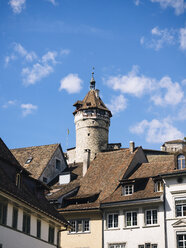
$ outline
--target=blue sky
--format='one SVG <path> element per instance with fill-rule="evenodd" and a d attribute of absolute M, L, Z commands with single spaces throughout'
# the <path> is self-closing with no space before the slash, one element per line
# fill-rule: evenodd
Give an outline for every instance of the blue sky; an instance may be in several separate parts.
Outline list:
<path fill-rule="evenodd" d="M 68 148 L 75 146 L 75 130 L 72 112 L 74 111 L 73 103 L 84 98 L 89 89 L 89 82 L 91 78 L 92 67 L 95 67 L 95 74 L 96 86 L 100 91 L 101 98 L 113 112 L 110 129 L 109 142 L 120 142 L 126 148 L 131 140 L 135 141 L 136 145 L 148 148 L 158 149 L 165 141 L 185 137 L 186 103 L 185 96 L 186 82 L 186 3 L 182 0 L 28 0 L 0 0 L 0 6 L 0 113 L 0 136 L 10 148 L 57 143 L 61 143 L 64 151 Z M 66 129 L 70 129 L 69 136 Z"/>

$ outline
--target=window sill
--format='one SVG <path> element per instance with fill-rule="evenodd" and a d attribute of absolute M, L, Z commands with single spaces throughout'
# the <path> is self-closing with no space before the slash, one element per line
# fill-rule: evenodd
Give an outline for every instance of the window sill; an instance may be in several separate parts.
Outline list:
<path fill-rule="evenodd" d="M 131 227 L 127 226 L 129 227 L 124 227 L 123 230 L 137 229 L 141 228 L 138 226 L 129 226 Z"/>
<path fill-rule="evenodd" d="M 120 230 L 120 228 L 109 228 L 105 229 L 105 231 L 113 231 Z"/>
<path fill-rule="evenodd" d="M 160 227 L 160 225 L 158 224 L 154 224 L 156 225 L 150 225 L 142 226 L 142 228 L 147 228 Z"/>
<path fill-rule="evenodd" d="M 68 235 L 75 235 L 86 234 L 90 234 L 92 232 L 88 231 L 90 232 L 86 231 L 88 232 L 76 232 L 68 233 Z"/>

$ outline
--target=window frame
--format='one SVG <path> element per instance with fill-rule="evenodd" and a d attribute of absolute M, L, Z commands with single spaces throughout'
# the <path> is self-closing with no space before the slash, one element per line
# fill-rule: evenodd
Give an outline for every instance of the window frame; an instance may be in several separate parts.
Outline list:
<path fill-rule="evenodd" d="M 186 167 L 185 160 L 185 156 L 183 154 L 179 154 L 177 157 L 177 169 L 180 170 L 185 169 Z"/>
<path fill-rule="evenodd" d="M 2 202 L 0 202 L 0 224 L 5 225 L 7 225 L 7 215 L 8 207 L 8 203 Z"/>
<path fill-rule="evenodd" d="M 145 225 L 148 226 L 153 226 L 158 224 L 158 210 L 156 209 L 146 209 L 145 212 Z M 147 223 L 148 218 L 147 217 L 147 212 L 150 212 L 150 222 L 152 223 Z M 156 220 L 155 218 L 156 222 L 155 224 L 154 222 L 154 218 L 153 211 L 156 211 Z"/>
<path fill-rule="evenodd" d="M 13 205 L 12 214 L 12 228 L 17 229 L 18 227 L 18 208 L 14 206 Z"/>
<path fill-rule="evenodd" d="M 41 220 L 39 219 L 37 219 L 36 226 L 36 237 L 40 239 L 41 239 Z"/>
<path fill-rule="evenodd" d="M 132 195 L 134 192 L 134 185 L 132 184 L 125 184 L 127 185 L 123 185 L 122 190 L 122 195 L 127 196 L 128 195 Z"/>
<path fill-rule="evenodd" d="M 130 226 L 130 228 L 135 227 L 139 226 L 138 225 L 138 212 L 136 211 L 126 211 L 125 214 L 125 227 L 129 228 Z M 131 219 L 130 222 L 131 220 L 131 225 L 128 225 L 127 222 L 127 214 L 130 214 Z M 133 214 L 135 213 L 136 215 L 136 224 L 134 224 L 134 220 L 135 221 Z"/>
<path fill-rule="evenodd" d="M 73 230 L 70 230 L 69 232 L 70 234 L 81 233 L 90 233 L 90 220 L 88 219 L 74 219 L 76 220 L 71 220 L 69 221 L 72 226 L 73 226 Z M 78 227 L 78 221 L 81 225 L 81 231 Z"/>
<path fill-rule="evenodd" d="M 186 197 L 181 197 L 179 198 L 175 198 L 175 217 L 180 218 L 181 217 L 185 217 L 186 215 Z M 181 210 L 181 215 L 178 215 L 178 211 L 177 206 L 181 206 L 180 212 Z M 185 215 L 184 216 L 184 211 L 185 211 Z M 183 208 L 185 207 L 185 210 Z M 182 203 L 180 202 L 183 201 Z"/>
<path fill-rule="evenodd" d="M 155 192 L 163 192 L 164 185 L 162 180 L 157 180 L 155 183 Z"/>
<path fill-rule="evenodd" d="M 182 238 L 182 242 L 184 242 L 184 244 L 183 248 L 185 248 L 186 246 L 186 232 L 180 232 L 176 233 L 176 238 L 177 248 L 181 248 L 179 247 L 179 243 L 178 236 L 185 236 L 183 240 Z"/>
<path fill-rule="evenodd" d="M 108 244 L 108 248 L 116 248 L 116 246 L 121 246 L 118 248 L 122 248 L 123 245 L 123 248 L 127 247 L 126 246 L 126 243 L 110 243 L 112 244 Z"/>
<path fill-rule="evenodd" d="M 31 215 L 25 212 L 23 212 L 23 216 L 22 229 L 23 233 L 30 235 L 31 225 Z"/>
<path fill-rule="evenodd" d="M 107 229 L 115 229 L 119 228 L 119 215 L 116 211 L 115 213 L 108 213 L 107 216 Z M 112 216 L 112 220 L 111 221 L 112 225 L 110 226 L 109 227 L 110 219 L 109 221 L 109 216 Z M 117 215 L 117 223 L 116 221 L 117 225 L 118 226 L 115 226 L 115 222 L 116 218 L 115 218 Z"/>
<path fill-rule="evenodd" d="M 50 244 L 54 244 L 55 238 L 55 227 L 53 225 L 49 225 L 48 230 L 48 241 Z"/>

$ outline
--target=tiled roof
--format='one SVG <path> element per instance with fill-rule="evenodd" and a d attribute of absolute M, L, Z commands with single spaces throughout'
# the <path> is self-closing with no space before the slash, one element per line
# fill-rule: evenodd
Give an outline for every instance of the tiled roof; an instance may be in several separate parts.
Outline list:
<path fill-rule="evenodd" d="M 80 180 L 82 177 L 82 168 L 83 164 L 81 163 L 79 163 L 74 165 L 75 164 L 69 165 L 69 166 L 68 170 L 73 174 L 71 182 L 67 184 L 63 184 L 61 185 L 57 184 L 52 187 L 54 189 L 50 192 L 53 194 L 47 196 L 47 199 L 50 200 L 55 200 L 59 198 L 59 197 L 68 193 L 74 190 L 80 186 Z"/>
<path fill-rule="evenodd" d="M 35 179 L 38 179 L 41 175 L 43 171 L 49 162 L 57 148 L 58 148 L 59 144 L 52 144 L 50 145 L 37 146 L 27 147 L 23 148 L 11 149 L 11 151 L 16 158 L 22 166 L 30 172 Z M 30 158 L 31 158 L 31 162 L 27 164 L 26 165 L 26 161 Z"/>
<path fill-rule="evenodd" d="M 30 173 L 24 173 L 24 175 L 25 179 L 33 181 L 34 184 L 37 189 L 38 186 L 38 193 L 40 189 L 41 194 L 40 192 L 39 194 L 33 193 L 33 188 L 30 188 L 29 184 L 24 183 L 25 181 L 26 180 L 22 180 L 23 182 L 21 186 L 21 188 L 16 187 L 15 182 L 16 181 L 12 179 L 12 175 L 15 179 L 16 175 L 16 171 L 22 173 L 22 171 L 27 171 L 21 167 L 18 162 L 14 162 L 16 161 L 8 150 L 8 149 L 1 139 L 0 140 L 0 179 L 1 177 L 0 184 L 0 191 L 3 192 L 9 196 L 22 202 L 30 207 L 34 208 L 37 211 L 41 212 L 56 221 L 62 223 L 66 226 L 68 226 L 67 222 L 62 215 L 57 212 L 54 208 L 46 199 L 44 195 L 41 191 L 42 188 L 45 189 L 45 186 L 39 181 L 33 178 L 31 178 L 28 174 Z M 12 172 L 9 171 L 12 170 Z"/>
<path fill-rule="evenodd" d="M 81 186 L 77 196 L 80 196 L 86 194 L 93 194 L 96 192 L 100 192 L 99 201 L 103 200 L 105 198 L 115 190 L 119 182 L 122 178 L 127 169 L 135 155 L 138 149 L 133 153 L 131 153 L 129 149 L 121 149 L 115 151 L 98 153 L 96 157 L 92 162 L 87 172 L 81 181 Z"/>
<path fill-rule="evenodd" d="M 74 105 L 74 106 L 78 106 L 78 107 L 74 112 L 74 114 L 80 110 L 96 108 L 97 109 L 104 110 L 108 112 L 109 112 L 110 116 L 112 116 L 110 111 L 105 105 L 99 96 L 96 95 L 96 90 L 90 90 L 87 94 L 83 100 L 84 101 L 77 101 Z"/>
<path fill-rule="evenodd" d="M 0 159 L 4 160 L 8 162 L 9 162 L 17 167 L 17 168 L 22 169 L 23 169 L 20 165 L 19 163 L 11 152 L 5 144 L 1 138 L 0 139 Z M 24 172 L 25 170 L 26 174 L 29 174 L 29 171 L 28 173 L 25 169 Z"/>
<path fill-rule="evenodd" d="M 173 171 L 175 168 L 174 162 L 174 158 L 173 157 L 172 161 L 159 162 L 143 163 L 140 166 L 129 178 L 129 179 L 144 178 L 150 177 L 154 177 L 167 172 Z"/>
<path fill-rule="evenodd" d="M 175 143 L 179 144 L 186 143 L 186 141 L 179 139 L 175 140 L 167 141 L 163 144 L 175 144 Z"/>
<path fill-rule="evenodd" d="M 97 154 L 95 159 L 92 161 L 88 170 L 84 177 L 81 178 L 79 182 L 79 188 L 78 193 L 74 196 L 70 197 L 69 202 L 67 197 L 66 201 L 67 203 L 62 209 L 61 207 L 60 211 L 73 211 L 83 209 L 91 209 L 100 208 L 100 202 L 105 198 L 109 196 L 117 187 L 120 181 L 125 173 L 138 150 L 138 147 L 132 154 L 129 149 L 123 149 L 112 151 L 106 152 L 102 152 Z M 75 181 L 68 184 L 70 185 L 73 183 L 75 184 Z M 63 194 L 68 192 L 61 191 Z M 91 203 L 91 198 L 94 199 Z M 82 198 L 84 200 L 82 203 Z"/>
<path fill-rule="evenodd" d="M 153 177 L 157 177 L 157 176 L 166 172 L 170 172 L 174 170 L 174 161 L 171 161 L 167 162 L 162 162 L 146 163 L 142 163 L 133 173 L 128 179 L 130 180 L 134 179 L 134 193 L 131 195 L 123 195 L 122 192 L 122 185 L 119 186 L 116 191 L 112 194 L 106 199 L 104 199 L 102 203 L 124 202 L 126 201 L 141 200 L 154 198 L 159 197 L 164 193 L 160 192 L 155 192 L 154 189 L 154 182 Z M 127 180 L 125 182 L 127 185 Z"/>

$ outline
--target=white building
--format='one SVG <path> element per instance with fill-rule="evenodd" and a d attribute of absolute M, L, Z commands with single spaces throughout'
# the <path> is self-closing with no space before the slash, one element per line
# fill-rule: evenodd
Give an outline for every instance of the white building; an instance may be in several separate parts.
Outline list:
<path fill-rule="evenodd" d="M 67 229 L 69 225 L 65 219 L 49 204 L 44 195 L 44 191 L 48 188 L 46 186 L 37 180 L 31 177 L 29 172 L 19 165 L 17 161 L 0 138 L 0 248 L 17 248 L 24 247 L 31 248 L 35 247 L 40 248 L 47 248 L 60 247 L 60 232 Z"/>

